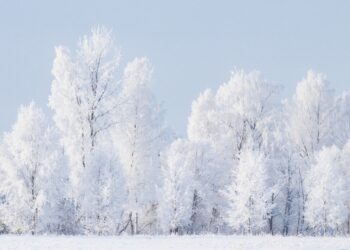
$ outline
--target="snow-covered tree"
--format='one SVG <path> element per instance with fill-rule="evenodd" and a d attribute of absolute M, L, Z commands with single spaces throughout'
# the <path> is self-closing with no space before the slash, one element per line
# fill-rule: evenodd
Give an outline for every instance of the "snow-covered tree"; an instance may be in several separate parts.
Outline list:
<path fill-rule="evenodd" d="M 341 165 L 342 169 L 340 171 L 345 181 L 345 189 L 350 191 L 350 167 L 349 169 L 350 163 L 350 139 L 348 139 L 347 143 L 343 146 L 341 154 Z M 347 213 L 347 219 L 345 223 L 342 228 L 343 228 L 343 233 L 350 234 L 350 193 L 347 190 L 346 194 L 345 199 L 345 203 L 346 209 L 345 213 Z"/>
<path fill-rule="evenodd" d="M 245 150 L 240 154 L 240 161 L 233 173 L 235 177 L 233 184 L 227 190 L 226 195 L 229 202 L 229 208 L 227 214 L 227 219 L 229 224 L 236 232 L 241 233 L 256 234 L 264 231 L 267 227 L 267 216 L 271 209 L 268 207 L 269 191 L 267 187 L 266 161 L 263 155 L 257 151 Z"/>
<path fill-rule="evenodd" d="M 45 192 L 45 201 L 42 213 L 41 212 L 42 221 L 42 225 L 39 231 L 41 233 L 70 234 L 74 234 L 76 230 L 73 225 L 71 219 L 74 218 L 74 211 L 72 211 L 72 200 L 67 196 L 69 191 L 69 171 L 63 149 L 59 143 L 59 135 L 57 129 L 51 125 L 47 130 L 47 139 L 46 146 L 47 154 L 45 155 L 47 164 L 47 171 L 43 177 L 44 181 L 41 187 Z"/>
<path fill-rule="evenodd" d="M 330 89 L 329 84 L 324 75 L 310 70 L 304 79 L 298 83 L 296 91 L 291 104 L 287 108 L 288 118 L 287 133 L 292 146 L 291 150 L 294 150 L 295 154 L 294 159 L 297 167 L 299 187 L 299 197 L 298 202 L 299 206 L 298 225 L 298 233 L 303 232 L 304 228 L 304 219 L 305 203 L 307 199 L 307 194 L 305 191 L 305 185 L 304 181 L 307 172 L 314 159 L 315 153 L 323 147 L 331 144 L 334 137 L 335 117 L 336 112 L 334 91 Z"/>
<path fill-rule="evenodd" d="M 350 137 L 350 91 L 348 90 L 349 91 L 345 91 L 340 95 L 336 98 L 336 109 L 333 113 L 334 120 L 333 121 L 333 125 L 332 123 L 334 133 L 332 139 L 331 139 L 333 143 L 340 147 L 343 147 L 348 141 Z"/>
<path fill-rule="evenodd" d="M 60 150 L 56 147 L 54 130 L 49 127 L 43 112 L 33 102 L 27 106 L 22 106 L 19 111 L 17 120 L 10 133 L 5 134 L 4 142 L 1 146 L 0 157 L 0 164 L 3 175 L 1 190 L 1 194 L 5 197 L 1 206 L 1 215 L 2 219 L 12 232 L 23 233 L 29 232 L 33 234 L 44 232 L 59 232 L 63 226 L 59 221 L 58 215 L 59 203 L 63 201 L 65 193 L 65 189 L 67 178 L 65 170 L 61 163 L 62 156 Z"/>
<path fill-rule="evenodd" d="M 172 143 L 170 147 L 163 156 L 162 177 L 162 186 L 160 190 L 160 222 L 163 228 L 167 232 L 172 232 L 196 234 L 204 232 L 218 232 L 220 229 L 220 216 L 217 211 L 218 207 L 218 194 L 220 190 L 218 183 L 220 181 L 216 175 L 217 171 L 212 152 L 208 146 L 192 142 L 186 139 L 177 139 Z M 176 223 L 168 221 L 172 218 L 176 221 L 179 221 L 175 218 L 184 217 L 188 219 Z M 182 208 L 187 206 L 187 210 Z M 166 218 L 169 214 L 171 218 Z M 170 223 L 173 226 L 169 227 Z"/>
<path fill-rule="evenodd" d="M 71 55 L 67 48 L 61 47 L 56 47 L 56 55 L 52 71 L 54 77 L 49 103 L 54 112 L 54 121 L 61 134 L 61 141 L 68 159 L 70 170 L 70 181 L 72 185 L 72 196 L 76 204 L 77 214 L 76 223 L 81 225 L 83 231 L 101 233 L 95 226 L 100 224 L 100 220 L 106 221 L 99 208 L 102 190 L 108 180 L 99 177 L 101 172 L 104 176 L 121 175 L 117 164 L 112 163 L 115 156 L 111 146 L 102 145 L 109 141 L 104 139 L 110 137 L 110 131 L 118 121 L 117 111 L 120 105 L 118 101 L 118 82 L 114 77 L 119 64 L 119 53 L 114 44 L 111 32 L 102 27 L 93 28 L 90 36 L 85 36 L 79 41 L 76 55 Z M 113 183 L 119 187 L 111 189 L 117 192 L 123 190 L 121 183 Z M 111 194 L 104 199 L 112 201 L 117 194 Z M 103 151 L 103 161 L 99 161 L 101 157 Z M 109 209 L 115 210 L 114 206 Z M 108 148 L 109 150 L 102 150 Z"/>
<path fill-rule="evenodd" d="M 336 234 L 338 229 L 348 220 L 348 209 L 346 206 L 348 195 L 348 186 L 346 182 L 347 180 L 341 166 L 341 150 L 335 146 L 324 148 L 317 154 L 315 164 L 312 165 L 305 181 L 306 189 L 308 192 L 308 198 L 306 202 L 305 219 L 308 224 L 316 234 L 327 235 L 332 234 Z"/>
<path fill-rule="evenodd" d="M 223 173 L 218 174 L 221 167 L 215 153 L 209 145 L 205 144 L 192 142 L 190 141 L 191 150 L 188 151 L 188 156 L 191 160 L 191 167 L 194 172 L 193 178 L 194 192 L 193 194 L 191 224 L 189 230 L 190 233 L 198 234 L 199 233 L 209 233 L 207 232 L 217 233 L 223 230 L 223 215 L 220 211 L 220 207 L 222 201 L 219 195 L 221 186 L 221 180 Z"/>
<path fill-rule="evenodd" d="M 157 102 L 149 87 L 149 83 L 152 71 L 152 67 L 148 59 L 144 58 L 137 58 L 128 64 L 124 72 L 124 76 L 122 86 L 121 98 L 123 105 L 120 111 L 121 117 L 121 122 L 116 127 L 114 135 L 114 144 L 124 171 L 126 177 L 127 197 L 127 201 L 124 207 L 127 218 L 124 230 L 128 230 L 132 234 L 142 233 L 155 231 L 157 217 L 156 212 L 157 200 L 156 189 L 160 182 L 160 153 L 165 147 L 167 140 L 167 131 L 163 119 L 163 111 Z"/>
<path fill-rule="evenodd" d="M 264 79 L 259 71 L 254 71 L 247 73 L 243 71 L 235 71 L 228 82 L 221 85 L 215 95 L 209 90 L 202 93 L 192 106 L 192 113 L 189 119 L 188 132 L 189 139 L 195 141 L 208 141 L 218 147 L 220 144 L 229 155 L 234 155 L 241 151 L 248 140 L 253 140 L 256 147 L 260 147 L 262 142 L 261 130 L 261 126 L 265 117 L 271 110 L 273 106 L 272 99 L 279 87 L 275 86 Z"/>
<path fill-rule="evenodd" d="M 81 183 L 87 186 L 82 187 L 85 193 L 80 194 L 84 197 L 80 197 L 80 212 L 84 215 L 81 219 L 87 233 L 102 235 L 111 235 L 119 234 L 119 229 L 122 225 L 123 205 L 125 201 L 126 197 L 125 183 L 124 176 L 121 174 L 122 170 L 117 158 L 112 156 L 111 149 L 111 144 L 107 138 L 104 138 L 104 143 L 99 143 L 99 147 L 92 151 L 87 159 L 91 166 L 99 166 L 89 168 L 84 171 L 81 177 Z"/>
<path fill-rule="evenodd" d="M 293 151 L 291 151 L 291 146 L 286 139 L 285 130 L 282 120 L 283 115 L 278 117 L 274 117 L 277 121 L 276 127 L 269 136 L 269 157 L 267 160 L 267 164 L 268 186 L 270 189 L 270 197 L 267 201 L 271 207 L 271 212 L 268 217 L 269 223 L 269 233 L 273 234 L 276 233 L 281 233 L 286 235 L 295 233 L 295 218 L 296 212 L 295 201 L 298 191 L 296 165 L 293 156 Z"/>
<path fill-rule="evenodd" d="M 192 208 L 193 204 L 193 198 L 195 187 L 195 181 L 194 177 L 195 171 L 193 163 L 192 153 L 193 149 L 191 143 L 183 139 L 178 139 L 171 144 L 171 145 L 164 155 L 164 161 L 162 168 L 163 185 L 159 192 L 160 193 L 159 216 L 160 225 L 163 231 L 176 234 L 181 233 L 187 233 L 191 225 Z"/>
<path fill-rule="evenodd" d="M 187 132 L 189 140 L 197 143 L 208 144 L 215 156 L 213 162 L 217 166 L 209 176 L 215 176 L 216 180 L 211 183 L 215 183 L 216 189 L 223 190 L 234 180 L 235 176 L 231 176 L 226 173 L 234 171 L 239 160 L 240 152 L 247 148 L 257 150 L 269 154 L 266 141 L 269 124 L 268 124 L 273 107 L 273 96 L 280 88 L 272 84 L 265 80 L 259 72 L 255 71 L 247 73 L 243 71 L 235 71 L 228 82 L 221 85 L 216 93 L 206 89 L 192 104 L 192 112 L 189 120 Z M 217 202 L 219 210 L 217 212 L 222 213 L 225 207 L 225 198 Z"/>
<path fill-rule="evenodd" d="M 335 102 L 334 91 L 330 89 L 329 84 L 324 75 L 310 70 L 304 79 L 298 83 L 295 96 L 294 97 L 290 109 L 290 126 L 289 131 L 291 139 L 299 150 L 301 156 L 311 158 L 314 153 L 325 145 L 329 145 L 333 134 L 332 125 L 334 121 Z"/>

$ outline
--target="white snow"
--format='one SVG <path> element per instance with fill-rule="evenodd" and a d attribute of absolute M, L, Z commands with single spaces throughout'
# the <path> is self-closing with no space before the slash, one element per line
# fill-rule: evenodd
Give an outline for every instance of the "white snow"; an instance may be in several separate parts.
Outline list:
<path fill-rule="evenodd" d="M 270 236 L 174 236 L 144 236 L 102 237 L 94 236 L 90 237 L 86 236 L 5 236 L 0 236 L 0 250 L 58 250 L 62 249 L 67 250 L 111 250 L 115 249 L 136 250 L 193 250 L 191 249 L 210 250 L 278 250 L 350 250 L 350 238 L 340 237 L 333 238 L 329 237 L 292 237 Z"/>

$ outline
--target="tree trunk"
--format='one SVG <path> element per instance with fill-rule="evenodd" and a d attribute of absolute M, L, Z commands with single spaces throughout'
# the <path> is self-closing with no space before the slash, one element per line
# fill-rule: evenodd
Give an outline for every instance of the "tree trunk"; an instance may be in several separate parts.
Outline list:
<path fill-rule="evenodd" d="M 306 197 L 304 191 L 304 186 L 303 179 L 300 167 L 299 165 L 299 175 L 300 187 L 299 194 L 301 199 L 300 198 L 299 200 L 298 223 L 297 234 L 302 233 L 303 233 L 304 227 L 305 216 L 304 215 L 305 211 L 305 207 Z M 300 204 L 300 200 L 301 200 L 301 207 Z"/>
<path fill-rule="evenodd" d="M 134 235 L 135 231 L 134 230 L 134 224 L 132 216 L 132 212 L 130 212 L 129 215 L 130 227 L 130 231 L 131 235 Z"/>
<path fill-rule="evenodd" d="M 273 216 L 273 211 L 270 212 L 269 224 L 269 228 L 271 235 L 274 235 L 273 223 L 273 219 L 274 215 Z M 271 197 L 271 203 L 273 206 L 275 198 L 274 193 L 273 193 Z"/>
<path fill-rule="evenodd" d="M 139 218 L 138 217 L 138 213 L 136 213 L 135 216 L 135 233 L 138 234 L 139 234 L 139 226 L 138 222 Z"/>
<path fill-rule="evenodd" d="M 284 212 L 283 225 L 283 235 L 288 235 L 289 231 L 289 224 L 291 205 L 292 200 L 291 195 L 292 191 L 291 190 L 291 173 L 290 164 L 288 161 L 288 173 L 287 190 L 287 194 L 285 206 Z"/>

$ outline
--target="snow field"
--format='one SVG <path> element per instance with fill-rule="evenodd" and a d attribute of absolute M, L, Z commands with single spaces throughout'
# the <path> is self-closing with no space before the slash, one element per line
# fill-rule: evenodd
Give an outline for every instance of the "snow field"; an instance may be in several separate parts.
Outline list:
<path fill-rule="evenodd" d="M 133 237 L 129 236 L 115 237 L 81 236 L 0 236 L 0 250 L 84 250 L 115 250 L 119 249 L 136 250 L 232 250 L 350 250 L 350 239 L 341 237 L 334 238 L 328 237 L 292 237 L 270 236 L 213 236 L 210 235 L 206 236 L 139 236 Z"/>

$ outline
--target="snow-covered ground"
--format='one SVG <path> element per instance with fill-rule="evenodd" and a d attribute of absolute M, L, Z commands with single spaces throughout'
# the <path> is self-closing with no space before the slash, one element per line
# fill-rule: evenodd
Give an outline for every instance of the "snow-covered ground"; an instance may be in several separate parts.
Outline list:
<path fill-rule="evenodd" d="M 191 250 L 258 250 L 350 250 L 350 238 L 306 237 L 302 237 L 256 236 L 191 236 L 175 237 L 148 236 L 126 237 L 84 237 L 71 236 L 67 237 L 55 236 L 0 236 L 0 250 L 84 250 L 112 250 L 116 249 L 127 250 Z"/>

